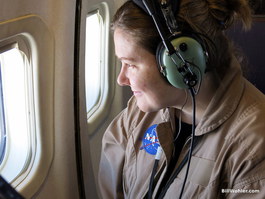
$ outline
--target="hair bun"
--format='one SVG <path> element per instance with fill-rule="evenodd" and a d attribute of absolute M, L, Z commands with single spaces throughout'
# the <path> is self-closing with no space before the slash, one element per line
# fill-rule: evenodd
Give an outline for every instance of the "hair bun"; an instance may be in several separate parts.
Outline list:
<path fill-rule="evenodd" d="M 235 19 L 241 21 L 245 29 L 249 29 L 251 25 L 251 11 L 248 0 L 207 0 L 207 2 L 209 6 L 210 11 L 212 15 L 220 24 L 224 26 L 224 28 L 228 28 L 234 21 Z"/>

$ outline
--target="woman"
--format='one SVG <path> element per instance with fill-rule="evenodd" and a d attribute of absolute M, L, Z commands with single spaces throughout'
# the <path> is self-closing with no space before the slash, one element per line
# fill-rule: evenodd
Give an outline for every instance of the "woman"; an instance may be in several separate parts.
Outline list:
<path fill-rule="evenodd" d="M 182 33 L 196 36 L 205 50 L 206 70 L 201 72 L 204 77 L 198 79 L 198 83 L 194 88 L 186 89 L 176 87 L 169 83 L 158 70 L 156 56 L 157 47 L 161 41 L 160 36 L 152 19 L 146 12 L 132 1 L 127 1 L 115 14 L 112 27 L 114 31 L 115 52 L 122 64 L 121 70 L 117 80 L 119 85 L 131 87 L 133 94 L 126 109 L 117 116 L 106 131 L 104 136 L 101 160 L 99 171 L 99 186 L 103 198 L 175 198 L 208 198 L 265 198 L 265 153 L 263 145 L 265 144 L 265 125 L 263 121 L 265 117 L 265 97 L 242 76 L 239 60 L 235 56 L 234 50 L 231 44 L 224 34 L 224 30 L 230 27 L 236 18 L 242 21 L 246 29 L 251 25 L 251 12 L 246 0 L 180 0 L 179 9 L 175 12 L 177 21 Z M 196 114 L 194 119 L 193 98 L 188 96 L 188 90 L 196 92 Z M 193 143 L 192 157 L 189 163 L 188 158 L 191 143 Z M 156 162 L 154 157 L 161 148 L 161 155 Z M 193 129 L 196 124 L 195 137 L 190 139 Z M 252 195 L 248 192 L 257 192 Z M 189 164 L 188 173 L 186 168 Z"/>

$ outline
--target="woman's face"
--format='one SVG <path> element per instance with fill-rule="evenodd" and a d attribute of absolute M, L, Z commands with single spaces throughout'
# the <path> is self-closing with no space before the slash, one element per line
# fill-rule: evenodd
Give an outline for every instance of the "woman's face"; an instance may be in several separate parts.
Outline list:
<path fill-rule="evenodd" d="M 117 28 L 114 32 L 115 51 L 117 56 L 122 64 L 121 70 L 119 75 L 117 79 L 118 84 L 122 86 L 130 86 L 133 93 L 136 98 L 138 107 L 145 112 L 150 112 L 159 110 L 166 107 L 177 106 L 184 101 L 185 92 L 172 86 L 164 80 L 159 71 L 157 67 L 155 56 L 136 44 L 133 37 L 121 29 Z"/>

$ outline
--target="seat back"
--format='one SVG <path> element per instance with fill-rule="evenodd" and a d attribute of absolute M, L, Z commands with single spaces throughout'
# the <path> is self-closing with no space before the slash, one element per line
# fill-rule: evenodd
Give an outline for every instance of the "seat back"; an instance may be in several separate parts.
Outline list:
<path fill-rule="evenodd" d="M 247 56 L 248 64 L 245 77 L 256 86 L 260 90 L 265 94 L 265 17 L 262 18 L 254 19 L 253 24 L 251 30 L 246 32 L 242 31 L 240 26 L 237 24 L 233 27 L 227 31 L 229 38 L 233 40 L 236 46 L 239 46 L 243 52 Z"/>

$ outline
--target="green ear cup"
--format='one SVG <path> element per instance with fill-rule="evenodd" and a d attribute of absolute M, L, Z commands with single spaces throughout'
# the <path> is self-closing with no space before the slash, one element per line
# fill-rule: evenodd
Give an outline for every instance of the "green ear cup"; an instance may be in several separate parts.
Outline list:
<path fill-rule="evenodd" d="M 179 53 L 181 56 L 188 64 L 186 68 L 188 67 L 187 71 L 189 71 L 196 76 L 197 80 L 201 81 L 205 72 L 206 66 L 206 62 L 207 58 L 204 50 L 200 43 L 192 37 L 185 36 L 181 36 L 172 40 L 171 42 L 174 47 Z M 163 75 L 165 76 L 169 83 L 178 88 L 188 88 L 189 86 L 185 83 L 187 74 L 182 70 L 185 65 L 183 61 L 179 58 L 176 59 L 177 67 L 170 57 L 167 53 L 165 48 L 163 44 L 160 44 L 159 48 L 158 46 L 157 57 L 158 63 L 162 70 Z"/>

